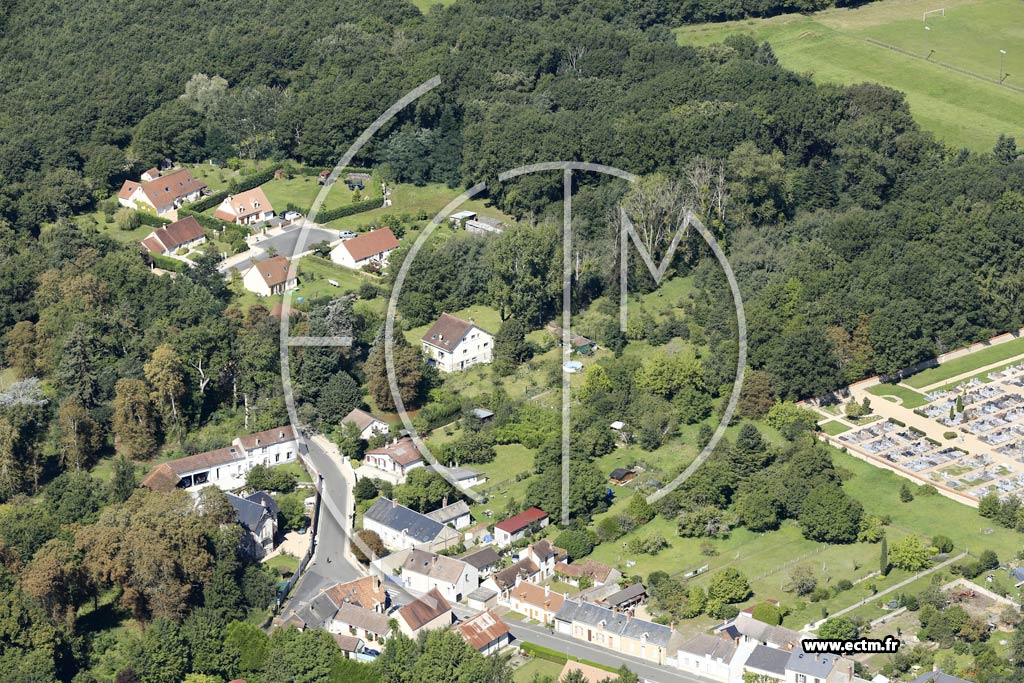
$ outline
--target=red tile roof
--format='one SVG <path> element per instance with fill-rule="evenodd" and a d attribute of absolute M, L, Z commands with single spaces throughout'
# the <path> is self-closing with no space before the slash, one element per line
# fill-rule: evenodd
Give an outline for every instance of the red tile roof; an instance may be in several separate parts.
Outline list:
<path fill-rule="evenodd" d="M 178 199 L 202 190 L 208 186 L 205 182 L 193 178 L 187 169 L 181 169 L 169 174 L 141 184 L 143 191 L 154 207 L 158 208 L 171 205 Z"/>
<path fill-rule="evenodd" d="M 451 611 L 449 604 L 438 590 L 434 588 L 422 597 L 401 608 L 398 613 L 409 627 L 415 632 L 435 619 Z"/>
<path fill-rule="evenodd" d="M 205 232 L 194 216 L 189 216 L 181 220 L 176 221 L 153 231 L 150 236 L 143 240 L 143 244 L 153 253 L 158 253 L 165 250 L 173 251 L 185 244 L 206 236 Z M 163 249 L 153 249 L 151 242 L 155 238 Z"/>
<path fill-rule="evenodd" d="M 349 252 L 354 261 L 359 261 L 398 248 L 399 243 L 390 229 L 386 227 L 372 231 L 342 242 L 340 246 Z"/>
<path fill-rule="evenodd" d="M 510 534 L 514 534 L 529 526 L 532 523 L 540 521 L 548 517 L 547 513 L 534 506 L 496 525 L 494 527 Z"/>
<path fill-rule="evenodd" d="M 245 436 L 239 437 L 239 441 L 244 449 L 250 450 L 258 446 L 267 446 L 295 440 L 295 434 L 291 424 L 280 427 Z"/>
<path fill-rule="evenodd" d="M 272 288 L 288 281 L 289 260 L 281 254 L 259 262 L 253 266 L 258 272 L 268 287 Z"/>
<path fill-rule="evenodd" d="M 226 203 L 229 207 L 229 211 L 219 207 L 213 216 L 223 220 L 232 221 L 242 217 L 257 213 L 261 214 L 267 211 L 275 212 L 261 187 L 257 187 L 229 197 L 222 202 L 221 207 Z"/>
<path fill-rule="evenodd" d="M 419 451 L 412 440 L 408 437 L 404 437 L 393 444 L 381 448 L 366 450 L 365 454 L 384 455 L 388 457 L 399 465 L 405 466 L 422 459 Z"/>
<path fill-rule="evenodd" d="M 121 199 L 128 199 L 140 185 L 140 183 L 132 181 L 126 180 L 119 191 L 117 196 Z"/>

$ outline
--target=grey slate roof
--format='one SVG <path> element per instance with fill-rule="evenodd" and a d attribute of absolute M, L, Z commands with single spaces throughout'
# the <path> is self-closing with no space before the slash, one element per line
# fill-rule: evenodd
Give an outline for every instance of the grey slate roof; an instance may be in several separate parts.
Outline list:
<path fill-rule="evenodd" d="M 827 677 L 832 670 L 838 657 L 834 654 L 822 653 L 806 653 L 802 646 L 791 651 L 785 668 L 811 677 L 823 679 Z"/>
<path fill-rule="evenodd" d="M 735 643 L 719 636 L 702 633 L 680 645 L 679 650 L 683 652 L 703 657 L 719 660 L 729 664 L 737 649 Z"/>
<path fill-rule="evenodd" d="M 929 671 L 912 680 L 910 683 L 969 683 L 965 680 L 948 674 L 940 670 L 936 671 Z"/>
<path fill-rule="evenodd" d="M 447 524 L 455 521 L 461 517 L 470 514 L 470 508 L 466 502 L 461 500 L 429 513 L 425 516 L 442 524 Z"/>
<path fill-rule="evenodd" d="M 268 509 L 258 502 L 257 502 L 228 493 L 226 495 L 236 512 L 240 524 L 249 531 L 256 531 L 264 515 L 270 514 Z"/>
<path fill-rule="evenodd" d="M 762 645 L 757 645 L 748 657 L 745 663 L 745 667 L 776 674 L 780 676 L 784 676 L 788 660 L 791 653 L 788 651 L 772 648 Z"/>
<path fill-rule="evenodd" d="M 265 506 L 274 518 L 278 517 L 279 511 L 279 507 L 275 499 L 266 491 L 257 491 L 246 496 L 245 499 Z"/>
<path fill-rule="evenodd" d="M 379 498 L 364 514 L 364 519 L 368 519 L 400 532 L 405 530 L 410 538 L 422 543 L 433 541 L 445 528 L 443 524 L 401 505 L 396 505 L 390 500 L 386 498 Z"/>
<path fill-rule="evenodd" d="M 568 622 L 579 622 L 597 627 L 601 626 L 604 630 L 624 637 L 639 640 L 646 633 L 648 643 L 668 648 L 674 634 L 670 627 L 640 619 L 630 617 L 603 607 L 587 603 L 578 603 L 567 599 L 556 614 L 556 619 Z"/>
<path fill-rule="evenodd" d="M 471 565 L 479 570 L 494 565 L 499 561 L 500 557 L 496 550 L 491 546 L 485 546 L 485 547 L 470 553 L 463 555 L 459 559 Z"/>
<path fill-rule="evenodd" d="M 467 600 L 474 600 L 482 602 L 486 602 L 497 595 L 497 592 L 483 586 L 480 586 L 467 595 Z"/>
<path fill-rule="evenodd" d="M 641 583 L 636 583 L 610 595 L 604 600 L 609 606 L 614 607 L 627 602 L 631 601 L 639 596 L 646 594 L 646 587 Z"/>

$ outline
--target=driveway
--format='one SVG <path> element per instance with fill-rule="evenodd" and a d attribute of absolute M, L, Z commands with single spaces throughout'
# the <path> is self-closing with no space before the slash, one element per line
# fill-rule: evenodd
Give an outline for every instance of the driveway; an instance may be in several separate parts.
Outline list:
<path fill-rule="evenodd" d="M 258 236 L 256 241 L 250 241 L 251 247 L 249 251 L 235 258 L 242 257 L 238 261 L 230 260 L 228 268 L 243 273 L 252 266 L 253 262 L 262 260 L 268 256 L 269 249 L 273 248 L 277 254 L 292 258 L 302 229 L 298 226 L 290 226 L 281 233 L 268 237 Z M 303 250 L 305 252 L 311 250 L 314 245 L 324 241 L 333 242 L 338 240 L 338 232 L 317 227 L 309 229 Z"/>

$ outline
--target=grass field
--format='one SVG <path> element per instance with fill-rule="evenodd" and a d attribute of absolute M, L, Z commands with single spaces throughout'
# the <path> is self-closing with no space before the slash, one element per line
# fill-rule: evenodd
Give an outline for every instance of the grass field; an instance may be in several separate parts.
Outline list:
<path fill-rule="evenodd" d="M 911 409 L 925 405 L 928 401 L 924 395 L 899 385 L 889 384 L 882 383 L 869 388 L 867 392 L 874 396 L 885 397 L 892 396 L 900 399 L 900 404 L 905 407 Z"/>
<path fill-rule="evenodd" d="M 534 658 L 515 670 L 513 674 L 513 681 L 516 683 L 531 683 L 535 676 L 541 676 L 555 678 L 559 676 L 564 665 L 544 660 L 538 658 Z"/>
<path fill-rule="evenodd" d="M 388 214 L 397 214 L 408 213 L 414 216 L 424 210 L 431 219 L 453 199 L 459 195 L 462 190 L 450 188 L 442 184 L 429 184 L 422 186 L 400 184 L 394 187 L 391 197 L 393 205 L 337 219 L 327 224 L 331 228 L 341 230 L 354 230 L 362 226 L 377 225 L 381 217 Z M 485 200 L 478 199 L 469 201 L 460 206 L 459 210 L 467 210 L 476 211 L 484 215 L 511 221 L 510 217 L 503 214 L 495 208 L 489 207 Z M 344 185 L 335 185 L 328 197 L 339 192 L 347 196 L 351 194 Z"/>
<path fill-rule="evenodd" d="M 837 421 L 830 420 L 820 425 L 821 430 L 827 434 L 834 436 L 848 431 L 851 428 Z"/>
<path fill-rule="evenodd" d="M 973 353 L 951 360 L 936 367 L 927 369 L 908 378 L 903 382 L 915 388 L 923 388 L 937 383 L 1010 358 L 1017 355 L 1024 354 L 1024 336 L 1005 343 L 985 348 Z"/>
<path fill-rule="evenodd" d="M 765 19 L 687 26 L 676 30 L 680 43 L 699 45 L 717 43 L 730 34 L 745 33 L 759 41 L 768 40 L 782 65 L 797 72 L 812 74 L 816 81 L 849 84 L 874 81 L 903 91 L 918 122 L 948 144 L 984 151 L 990 150 L 1000 132 L 1022 137 L 1024 125 L 1018 113 L 1024 101 L 1024 93 L 942 67 L 939 61 L 998 81 L 1001 48 L 1007 50 L 1002 63 L 1006 84 L 1024 88 L 1024 50 L 1014 49 L 1024 37 L 1024 5 L 1016 0 L 885 0 L 854 9 L 833 9 L 807 16 L 794 14 Z M 931 61 L 926 61 L 924 11 L 946 7 L 945 16 L 929 15 L 927 38 Z M 907 55 L 870 43 L 868 39 L 880 41 L 917 55 Z"/>
<path fill-rule="evenodd" d="M 438 5 L 449 6 L 456 0 L 411 0 L 412 3 L 424 13 L 430 10 L 433 6 Z"/>

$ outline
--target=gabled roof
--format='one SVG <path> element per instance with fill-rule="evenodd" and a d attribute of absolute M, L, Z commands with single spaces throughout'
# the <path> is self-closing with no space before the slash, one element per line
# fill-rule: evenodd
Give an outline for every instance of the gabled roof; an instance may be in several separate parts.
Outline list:
<path fill-rule="evenodd" d="M 273 213 L 274 209 L 260 186 L 247 191 L 227 197 L 214 214 L 215 217 L 230 221 L 254 214 L 261 214 L 268 211 Z M 225 204 L 230 208 L 224 209 Z"/>
<path fill-rule="evenodd" d="M 380 448 L 366 450 L 365 455 L 382 455 L 387 457 L 396 463 L 403 466 L 409 465 L 422 459 L 420 452 L 410 437 L 404 437 L 393 443 Z"/>
<path fill-rule="evenodd" d="M 357 428 L 361 431 L 365 429 L 372 424 L 379 422 L 387 425 L 384 421 L 361 409 L 355 408 L 341 420 L 342 424 L 351 423 L 355 424 Z"/>
<path fill-rule="evenodd" d="M 527 546 L 527 550 L 539 558 L 543 560 L 553 557 L 559 559 L 566 557 L 567 554 L 565 550 L 556 546 L 545 538 Z"/>
<path fill-rule="evenodd" d="M 619 480 L 628 475 L 632 473 L 632 471 L 628 469 L 624 468 L 617 468 L 612 470 L 610 474 L 610 478 Z"/>
<path fill-rule="evenodd" d="M 508 567 L 494 574 L 493 578 L 496 585 L 502 589 L 509 588 L 515 585 L 518 577 L 526 580 L 535 575 L 540 571 L 538 566 L 530 558 L 525 558 Z"/>
<path fill-rule="evenodd" d="M 419 574 L 447 584 L 456 584 L 470 566 L 460 560 L 417 549 L 411 551 L 403 563 L 402 568 L 403 573 L 409 572 Z"/>
<path fill-rule="evenodd" d="M 745 667 L 776 674 L 784 677 L 786 666 L 791 652 L 774 648 L 763 645 L 757 645 L 749 655 L 744 665 Z"/>
<path fill-rule="evenodd" d="M 486 610 L 454 626 L 453 630 L 459 633 L 466 642 L 478 651 L 482 650 L 493 643 L 509 636 L 509 630 L 504 621 L 490 610 Z"/>
<path fill-rule="evenodd" d="M 183 168 L 150 181 L 138 184 L 154 207 L 170 206 L 177 199 L 185 197 L 190 194 L 201 191 L 208 186 L 205 182 L 193 178 L 189 171 Z"/>
<path fill-rule="evenodd" d="M 141 485 L 153 490 L 168 491 L 174 488 L 182 476 L 191 473 L 234 462 L 244 458 L 244 454 L 233 446 L 218 449 L 166 462 L 156 466 L 141 480 Z"/>
<path fill-rule="evenodd" d="M 486 546 L 480 549 L 461 556 L 459 559 L 473 566 L 479 570 L 496 564 L 500 558 L 496 550 L 490 546 Z"/>
<path fill-rule="evenodd" d="M 451 607 L 439 591 L 435 588 L 430 590 L 427 594 L 401 608 L 398 613 L 405 622 L 413 631 L 417 631 L 427 624 L 451 611 Z"/>
<path fill-rule="evenodd" d="M 466 502 L 461 500 L 429 513 L 426 516 L 443 524 L 447 524 L 453 522 L 459 518 L 464 516 L 470 514 L 470 508 Z"/>
<path fill-rule="evenodd" d="M 556 573 L 571 577 L 577 578 L 586 575 L 593 579 L 597 583 L 603 583 L 607 582 L 614 569 L 613 567 L 589 558 L 569 564 L 564 562 L 560 562 L 555 565 L 554 570 Z"/>
<path fill-rule="evenodd" d="M 239 441 L 244 449 L 247 451 L 257 447 L 264 447 L 295 440 L 295 434 L 291 425 L 286 425 L 281 427 L 275 428 L 244 436 L 239 437 Z"/>
<path fill-rule="evenodd" d="M 526 510 L 515 515 L 496 525 L 494 527 L 510 534 L 514 534 L 526 528 L 531 524 L 542 520 L 548 517 L 547 513 L 535 507 L 531 507 Z"/>
<path fill-rule="evenodd" d="M 739 613 L 732 623 L 746 637 L 765 643 L 779 646 L 798 643 L 803 639 L 803 635 L 797 631 L 780 626 L 768 624 L 753 618 L 749 612 L 744 611 Z"/>
<path fill-rule="evenodd" d="M 176 221 L 153 231 L 150 236 L 143 240 L 143 244 L 153 253 L 158 253 L 165 250 L 173 251 L 185 244 L 206 236 L 205 232 L 194 216 L 187 216 L 186 218 Z M 164 249 L 153 249 L 151 241 L 155 238 Z"/>
<path fill-rule="evenodd" d="M 825 653 L 806 653 L 802 646 L 796 648 L 791 652 L 785 668 L 811 677 L 824 679 L 830 674 L 838 659 L 838 655 Z"/>
<path fill-rule="evenodd" d="M 266 491 L 257 491 L 246 496 L 245 495 L 246 500 L 257 503 L 267 508 L 267 509 L 275 519 L 279 512 L 279 507 L 276 500 Z"/>
<path fill-rule="evenodd" d="M 680 645 L 679 650 L 690 654 L 730 663 L 737 649 L 735 643 L 723 637 L 702 633 Z"/>
<path fill-rule="evenodd" d="M 268 287 L 272 288 L 288 281 L 289 261 L 285 256 L 277 255 L 254 264 L 252 268 L 256 270 Z"/>
<path fill-rule="evenodd" d="M 528 604 L 552 612 L 557 612 L 565 602 L 565 596 L 561 593 L 527 582 L 523 582 L 510 589 L 510 596 Z"/>
<path fill-rule="evenodd" d="M 452 351 L 475 325 L 472 321 L 466 321 L 443 312 L 436 322 L 422 335 L 422 341 L 448 352 Z"/>
<path fill-rule="evenodd" d="M 180 478 L 167 463 L 161 463 L 155 467 L 141 480 L 140 485 L 153 491 L 168 492 L 176 488 Z"/>
<path fill-rule="evenodd" d="M 643 640 L 646 636 L 646 641 L 657 646 L 668 647 L 675 634 L 674 630 L 667 626 L 636 618 L 595 605 L 566 600 L 556 614 L 556 618 L 562 621 L 583 623 L 633 640 Z"/>
<path fill-rule="evenodd" d="M 343 652 L 358 652 L 363 644 L 363 640 L 355 636 L 344 634 L 333 634 L 334 639 L 339 648 Z"/>
<path fill-rule="evenodd" d="M 341 623 L 365 630 L 372 633 L 383 636 L 389 632 L 390 628 L 387 615 L 368 609 L 347 603 L 341 605 L 334 616 L 334 620 Z"/>
<path fill-rule="evenodd" d="M 136 189 L 140 187 L 141 183 L 133 181 L 127 180 L 122 184 L 117 196 L 121 199 L 129 199 Z"/>
<path fill-rule="evenodd" d="M 386 227 L 365 233 L 344 241 L 337 247 L 347 251 L 355 262 L 397 249 L 400 244 L 390 229 Z"/>
<path fill-rule="evenodd" d="M 447 528 L 442 524 L 408 508 L 398 504 L 386 498 L 379 498 L 364 514 L 364 519 L 368 519 L 396 531 L 405 531 L 412 540 L 422 543 L 433 541 Z"/>

